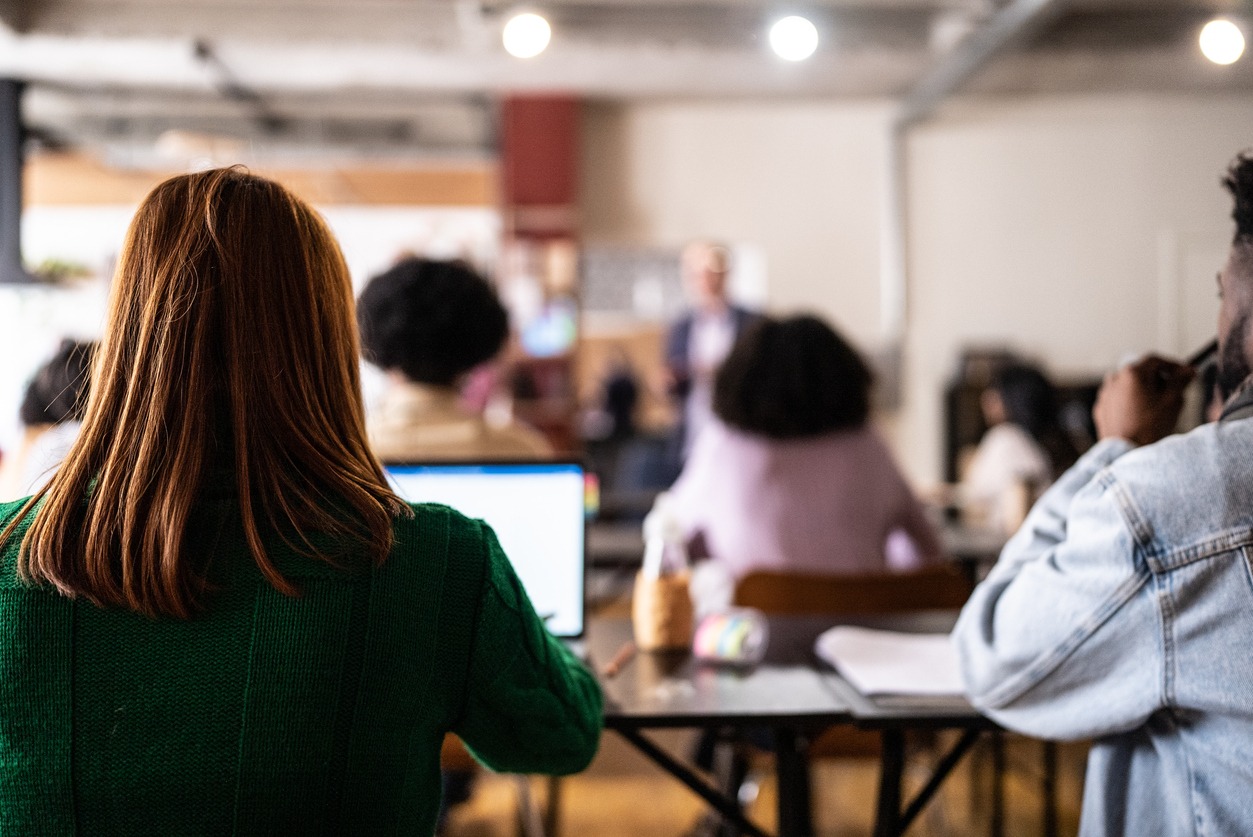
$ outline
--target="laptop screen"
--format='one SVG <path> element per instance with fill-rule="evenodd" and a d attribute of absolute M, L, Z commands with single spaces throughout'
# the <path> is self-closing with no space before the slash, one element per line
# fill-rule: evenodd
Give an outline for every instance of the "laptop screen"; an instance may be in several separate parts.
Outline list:
<path fill-rule="evenodd" d="M 585 488 L 583 467 L 571 462 L 503 463 L 467 464 L 387 464 L 384 469 L 396 493 L 408 502 L 433 502 L 448 505 L 467 516 L 482 519 L 492 527 L 538 613 L 554 636 L 565 638 L 581 637 L 584 629 L 585 541 Z"/>

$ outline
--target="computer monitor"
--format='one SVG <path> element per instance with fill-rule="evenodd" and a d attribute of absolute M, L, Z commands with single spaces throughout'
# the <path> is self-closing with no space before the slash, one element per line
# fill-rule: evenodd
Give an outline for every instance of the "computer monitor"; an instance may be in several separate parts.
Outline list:
<path fill-rule="evenodd" d="M 472 518 L 479 518 L 491 525 L 534 606 L 554 637 L 573 638 L 583 635 L 585 615 L 585 473 L 580 463 L 567 462 L 385 463 L 385 472 L 396 493 L 406 501 L 443 503 Z"/>

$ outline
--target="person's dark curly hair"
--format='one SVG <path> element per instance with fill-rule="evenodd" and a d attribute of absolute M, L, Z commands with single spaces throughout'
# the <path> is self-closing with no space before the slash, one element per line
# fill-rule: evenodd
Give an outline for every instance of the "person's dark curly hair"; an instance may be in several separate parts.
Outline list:
<path fill-rule="evenodd" d="M 869 417 L 872 374 L 860 355 L 826 323 L 810 314 L 781 319 L 764 318 L 743 333 L 715 377 L 713 412 L 725 423 L 740 430 L 774 439 L 788 439 L 808 437 L 864 425 Z"/>
<path fill-rule="evenodd" d="M 53 356 L 40 368 L 27 387 L 19 411 L 20 420 L 26 427 L 59 424 L 66 421 L 82 419 L 86 407 L 90 383 L 90 370 L 96 343 L 64 339 Z"/>
<path fill-rule="evenodd" d="M 364 357 L 384 370 L 397 370 L 414 382 L 445 386 L 453 384 L 459 376 L 498 354 L 508 336 L 508 315 L 489 281 L 462 262 L 407 258 L 370 281 L 358 299 L 357 315 Z"/>
<path fill-rule="evenodd" d="M 1234 197 L 1234 205 L 1232 216 L 1236 225 L 1233 243 L 1253 244 L 1253 154 L 1246 152 L 1239 154 L 1230 167 L 1222 183 Z"/>

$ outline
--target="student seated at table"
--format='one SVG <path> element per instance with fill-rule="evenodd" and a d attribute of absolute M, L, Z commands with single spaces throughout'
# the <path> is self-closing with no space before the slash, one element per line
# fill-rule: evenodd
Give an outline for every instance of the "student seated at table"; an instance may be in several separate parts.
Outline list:
<path fill-rule="evenodd" d="M 365 358 L 389 374 L 389 386 L 368 424 L 371 447 L 382 460 L 531 459 L 552 457 L 552 448 L 539 433 L 515 421 L 497 427 L 463 406 L 458 388 L 470 372 L 500 354 L 509 334 L 508 316 L 489 281 L 462 263 L 408 257 L 369 282 L 358 300 L 358 319 Z"/>
<path fill-rule="evenodd" d="M 989 427 L 975 451 L 959 488 L 960 501 L 971 521 L 1011 532 L 1017 528 L 1032 500 L 1075 461 L 1076 453 L 1059 424 L 1054 387 L 1039 369 L 1025 364 L 1010 364 L 997 373 L 981 398 L 982 413 Z"/>
<path fill-rule="evenodd" d="M 714 378 L 714 420 L 703 429 L 682 472 L 669 494 L 668 504 L 687 531 L 711 557 L 692 580 L 699 610 L 709 610 L 729 601 L 734 582 L 757 570 L 831 575 L 912 569 L 939 559 L 940 546 L 921 505 L 902 476 L 885 444 L 869 425 L 871 373 L 859 354 L 823 320 L 804 314 L 784 319 L 766 318 L 746 330 Z"/>
<path fill-rule="evenodd" d="M 508 771 L 565 773 L 581 770 L 597 750 L 602 702 L 595 679 L 548 634 L 490 529 L 443 506 L 405 504 L 392 493 L 365 440 L 351 284 L 339 247 L 318 214 L 277 184 L 232 167 L 176 177 L 157 186 L 136 212 L 114 277 L 109 317 L 80 438 L 50 482 L 30 500 L 0 506 L 0 833 L 29 835 L 432 834 L 439 804 L 439 749 L 446 731 L 455 731 L 489 766 Z"/>
<path fill-rule="evenodd" d="M 50 477 L 77 437 L 88 392 L 91 360 L 95 343 L 64 339 L 51 358 L 39 368 L 27 387 L 19 411 L 19 417 L 24 429 L 22 441 L 0 461 L 0 501 L 11 500 L 26 496 L 41 487 Z"/>

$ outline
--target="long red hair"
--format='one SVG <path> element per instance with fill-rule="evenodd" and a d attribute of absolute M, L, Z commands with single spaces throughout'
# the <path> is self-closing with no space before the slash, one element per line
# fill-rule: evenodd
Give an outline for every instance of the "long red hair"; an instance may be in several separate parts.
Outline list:
<path fill-rule="evenodd" d="M 349 274 L 337 243 L 318 214 L 282 186 L 235 167 L 174 177 L 158 185 L 140 206 L 127 234 L 113 284 L 107 328 L 93 371 L 92 388 L 80 435 L 60 469 L 0 537 L 6 541 L 26 516 L 35 514 L 21 544 L 17 571 L 31 583 L 52 585 L 65 594 L 154 616 L 188 617 L 197 609 L 208 586 L 204 567 L 195 567 L 187 547 L 188 523 L 212 473 L 224 474 L 236 491 L 245 541 L 263 575 L 284 594 L 297 592 L 272 563 L 265 544 L 270 534 L 312 558 L 331 560 L 358 553 L 380 563 L 391 551 L 393 518 L 406 508 L 390 489 L 366 442 L 358 369 L 359 352 Z"/>

